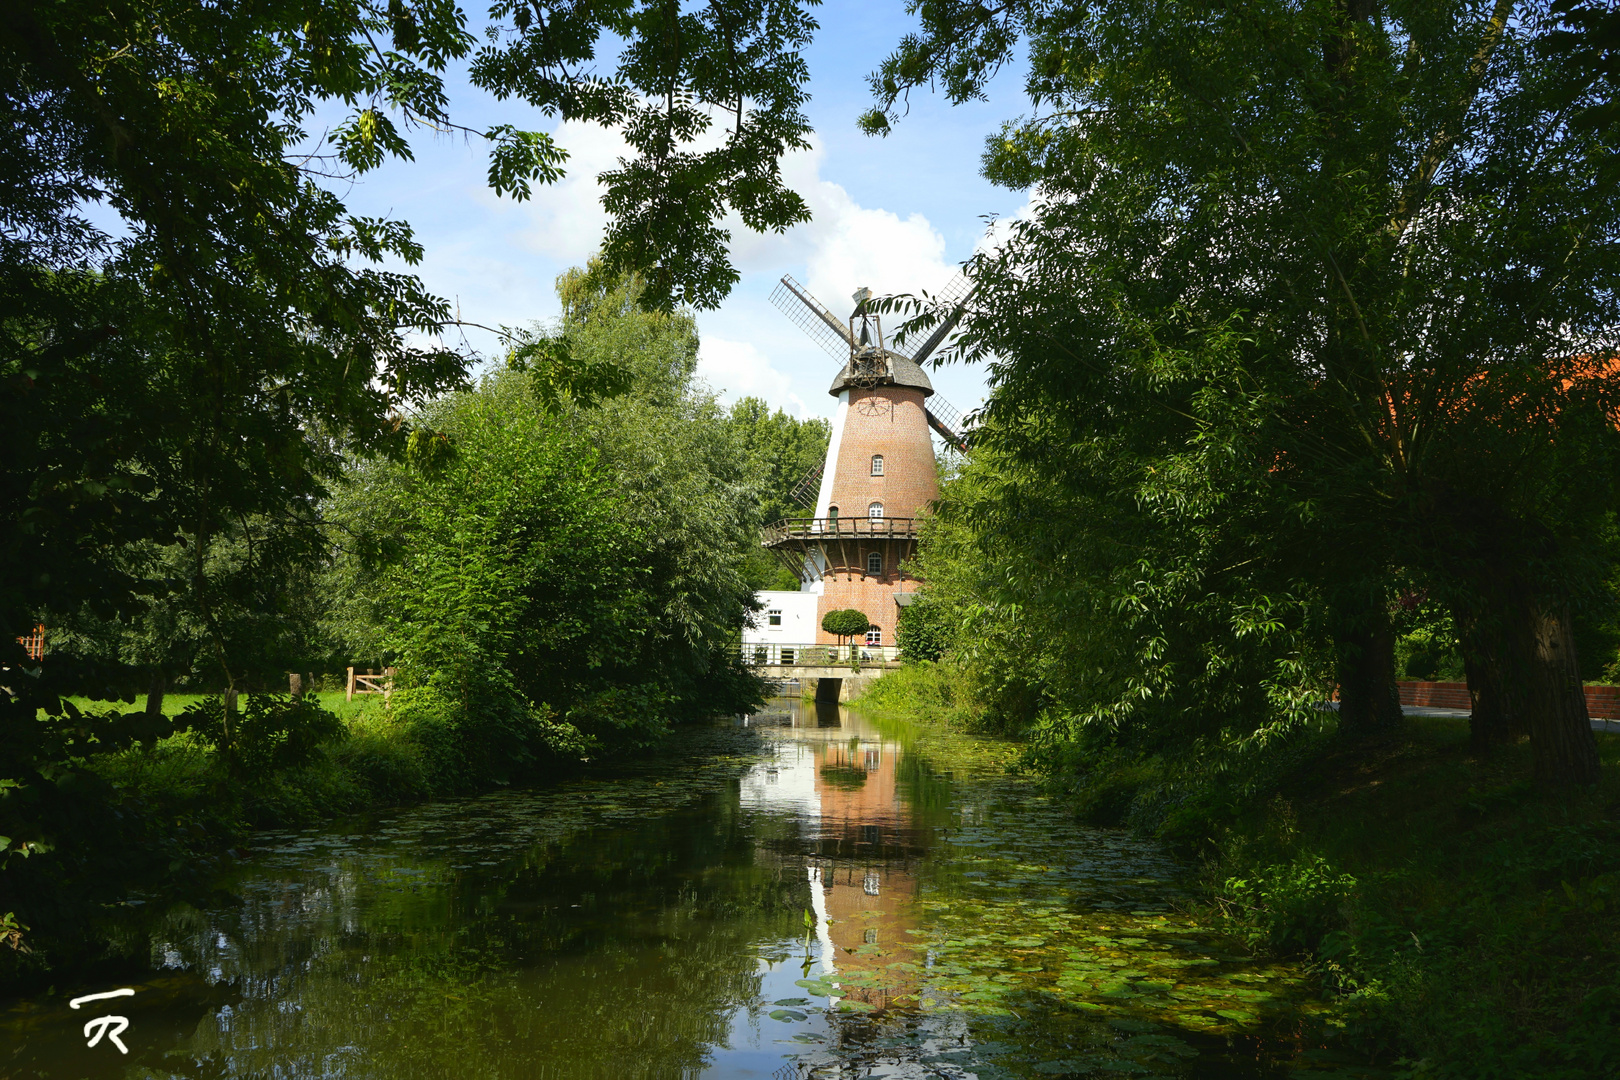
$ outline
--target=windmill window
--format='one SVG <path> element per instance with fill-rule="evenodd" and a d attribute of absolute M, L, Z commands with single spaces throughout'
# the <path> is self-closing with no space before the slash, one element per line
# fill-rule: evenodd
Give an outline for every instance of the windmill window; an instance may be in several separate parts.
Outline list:
<path fill-rule="evenodd" d="M 767 612 L 768 618 L 768 624 L 771 626 L 778 626 L 782 625 L 782 615 L 780 609 L 771 609 Z"/>
<path fill-rule="evenodd" d="M 867 557 L 867 573 L 870 575 L 880 575 L 883 571 L 883 555 L 879 552 L 870 552 Z"/>
<path fill-rule="evenodd" d="M 882 502 L 874 502 L 869 505 L 868 511 L 870 520 L 882 519 L 884 515 L 883 506 Z"/>
<path fill-rule="evenodd" d="M 884 457 L 880 454 L 872 455 L 871 462 L 871 476 L 884 476 Z"/>
<path fill-rule="evenodd" d="M 839 516 L 839 508 L 836 506 L 829 506 L 828 515 L 830 521 L 836 524 Z"/>
<path fill-rule="evenodd" d="M 882 630 L 878 627 L 872 627 L 866 632 L 865 643 L 872 646 L 882 646 Z"/>

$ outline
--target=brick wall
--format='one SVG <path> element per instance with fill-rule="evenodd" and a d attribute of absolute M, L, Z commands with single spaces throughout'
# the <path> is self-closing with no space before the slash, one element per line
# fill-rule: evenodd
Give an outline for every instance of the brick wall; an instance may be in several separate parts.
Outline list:
<path fill-rule="evenodd" d="M 921 390 L 882 385 L 870 391 L 852 387 L 833 475 L 830 504 L 839 508 L 839 516 L 865 518 L 872 501 L 882 502 L 885 517 L 914 518 L 938 495 L 938 477 Z M 871 476 L 872 456 L 878 454 L 884 457 L 884 475 Z"/>
<path fill-rule="evenodd" d="M 1410 706 L 1465 710 L 1471 710 L 1472 705 L 1465 682 L 1435 682 L 1399 681 L 1398 686 L 1402 704 Z M 1620 687 L 1605 685 L 1589 685 L 1584 688 L 1588 711 L 1592 719 L 1620 719 Z"/>
<path fill-rule="evenodd" d="M 836 575 L 824 579 L 824 590 L 818 605 L 816 644 L 835 644 L 838 639 L 820 629 L 820 621 L 830 611 L 852 608 L 863 612 L 871 623 L 883 631 L 882 644 L 896 645 L 895 630 L 899 610 L 893 598 L 896 592 L 915 590 L 918 586 L 916 580 L 904 579 L 892 571 L 879 578 L 848 575 Z"/>

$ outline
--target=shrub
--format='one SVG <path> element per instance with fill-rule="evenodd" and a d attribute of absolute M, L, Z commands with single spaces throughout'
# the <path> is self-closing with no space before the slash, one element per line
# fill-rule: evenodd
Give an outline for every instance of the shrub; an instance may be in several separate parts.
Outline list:
<path fill-rule="evenodd" d="M 1346 907 L 1358 883 L 1355 877 L 1339 872 L 1321 856 L 1303 856 L 1290 863 L 1256 869 L 1246 878 L 1227 878 L 1217 899 L 1252 943 L 1280 953 L 1319 952 L 1330 935 L 1343 931 L 1347 924 Z"/>
<path fill-rule="evenodd" d="M 536 772 L 541 766 L 565 758 L 579 758 L 592 743 L 572 724 L 559 721 L 551 707 L 530 705 L 512 690 L 491 682 L 473 687 L 467 695 L 453 698 L 434 684 L 395 692 L 396 709 L 412 743 L 420 748 L 422 767 L 434 792 L 465 793 L 492 785 L 506 785 Z"/>
<path fill-rule="evenodd" d="M 909 662 L 941 660 L 950 644 L 954 628 L 944 606 L 936 602 L 926 593 L 919 593 L 908 606 L 900 609 L 896 629 L 896 641 L 905 660 Z"/>
<path fill-rule="evenodd" d="M 351 737 L 334 751 L 334 757 L 340 766 L 368 790 L 376 803 L 385 805 L 410 803 L 431 796 L 431 788 L 419 747 L 398 737 L 361 728 L 351 730 Z"/>
<path fill-rule="evenodd" d="M 192 729 L 212 743 L 233 773 L 246 774 L 277 771 L 309 764 L 321 743 L 343 739 L 348 731 L 339 719 L 313 698 L 273 694 L 251 694 L 243 711 L 228 720 L 222 699 L 213 696 L 187 707 L 177 719 L 177 727 Z"/>

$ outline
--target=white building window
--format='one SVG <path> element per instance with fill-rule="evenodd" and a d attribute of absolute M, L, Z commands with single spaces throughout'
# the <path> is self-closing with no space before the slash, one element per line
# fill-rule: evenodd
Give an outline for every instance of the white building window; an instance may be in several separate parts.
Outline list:
<path fill-rule="evenodd" d="M 871 476 L 884 476 L 884 457 L 880 454 L 874 454 L 871 459 Z"/>
<path fill-rule="evenodd" d="M 881 553 L 877 552 L 870 552 L 867 557 L 867 573 L 874 576 L 881 575 L 883 571 L 883 557 Z"/>
<path fill-rule="evenodd" d="M 780 609 L 769 609 L 767 613 L 768 624 L 773 627 L 780 627 L 782 624 L 782 614 Z"/>
<path fill-rule="evenodd" d="M 882 502 L 874 502 L 870 504 L 868 509 L 869 519 L 882 519 L 884 515 Z"/>
<path fill-rule="evenodd" d="M 872 627 L 866 632 L 865 641 L 866 645 L 878 646 L 882 646 L 882 630 L 878 627 Z"/>

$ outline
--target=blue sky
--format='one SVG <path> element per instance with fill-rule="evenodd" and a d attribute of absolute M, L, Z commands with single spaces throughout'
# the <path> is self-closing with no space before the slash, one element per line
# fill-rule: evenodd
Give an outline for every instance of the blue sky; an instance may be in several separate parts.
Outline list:
<path fill-rule="evenodd" d="M 901 3 L 863 4 L 833 0 L 815 10 L 821 29 L 808 53 L 814 149 L 786 161 L 785 176 L 810 205 L 815 219 L 781 236 L 759 236 L 737 226 L 732 253 L 743 279 L 720 309 L 698 315 L 702 342 L 700 375 L 728 400 L 751 393 L 796 415 L 831 415 L 834 400 L 825 392 L 836 371 L 835 363 L 769 304 L 768 296 L 783 273 L 790 273 L 840 315 L 855 288 L 865 285 L 879 292 L 933 290 L 945 284 L 983 235 L 985 215 L 1013 216 L 1026 204 L 1026 194 L 993 188 L 977 172 L 983 140 L 1022 108 L 1016 72 L 1002 74 L 987 102 L 953 107 L 937 96 L 914 96 L 909 113 L 887 139 L 872 139 L 858 132 L 854 119 L 871 104 L 865 78 L 911 25 Z M 604 220 L 594 175 L 612 166 L 622 145 L 613 132 L 549 120 L 519 103 L 498 103 L 461 81 L 457 72 L 449 89 L 457 122 L 478 129 L 500 122 L 549 131 L 571 154 L 567 178 L 520 203 L 497 198 L 487 189 L 485 149 L 478 143 L 414 132 L 415 162 L 394 163 L 370 175 L 344 195 L 352 213 L 392 215 L 410 221 L 427 252 L 418 272 L 428 288 L 458 304 L 462 319 L 493 326 L 551 319 L 558 313 L 552 282 L 567 267 L 581 264 L 597 249 Z M 966 411 L 985 394 L 981 372 L 955 365 L 934 374 L 935 385 L 945 398 Z M 498 351 L 494 336 L 469 329 L 468 343 L 486 354 Z"/>

